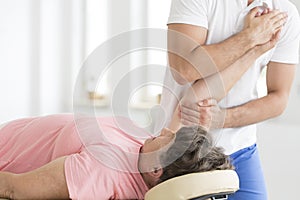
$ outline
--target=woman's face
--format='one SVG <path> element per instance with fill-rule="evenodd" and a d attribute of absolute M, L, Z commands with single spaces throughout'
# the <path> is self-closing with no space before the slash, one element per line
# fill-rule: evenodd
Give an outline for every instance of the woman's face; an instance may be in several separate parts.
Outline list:
<path fill-rule="evenodd" d="M 175 132 L 171 131 L 170 129 L 164 128 L 161 132 L 161 134 L 157 137 L 147 139 L 144 144 L 141 150 L 141 153 L 148 153 L 152 152 L 157 151 L 163 147 L 170 144 L 174 141 L 175 136 Z"/>

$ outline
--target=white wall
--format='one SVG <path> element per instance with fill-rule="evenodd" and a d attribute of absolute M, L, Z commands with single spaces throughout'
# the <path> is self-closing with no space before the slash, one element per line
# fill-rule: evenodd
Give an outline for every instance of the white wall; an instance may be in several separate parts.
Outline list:
<path fill-rule="evenodd" d="M 8 1 L 0 1 L 0 89 L 1 93 L 0 108 L 0 122 L 22 117 L 29 116 L 72 111 L 72 95 L 73 85 L 77 71 L 83 59 L 83 43 L 81 35 L 83 29 L 82 16 L 84 6 L 81 5 L 83 1 L 79 0 L 10 0 Z"/>
<path fill-rule="evenodd" d="M 296 5 L 299 10 L 300 7 L 300 1 L 296 0 L 289 0 Z"/>
<path fill-rule="evenodd" d="M 293 86 L 288 107 L 283 115 L 276 119 L 260 124 L 258 130 L 258 142 L 263 166 L 267 183 L 267 187 L 269 194 L 269 200 L 295 199 L 299 199 L 299 188 L 300 172 L 299 168 L 300 164 L 299 148 L 300 138 L 300 119 L 299 115 L 300 111 L 300 71 L 298 68 Z M 300 11 L 300 0 L 291 0 L 297 7 Z"/>
<path fill-rule="evenodd" d="M 0 108 L 0 122 L 5 119 L 12 118 L 17 115 L 19 116 L 26 115 L 30 112 L 31 107 L 26 105 L 28 105 L 31 97 L 27 95 L 30 93 L 29 86 L 31 84 L 30 79 L 31 76 L 29 62 L 30 64 L 30 53 L 28 50 L 30 47 L 30 17 L 29 0 L 17 1 L 19 0 L 12 0 L 10 1 L 1 1 L 0 12 L 0 45 L 1 43 L 0 52 L 0 89 L 1 93 Z"/>
<path fill-rule="evenodd" d="M 270 200 L 294 199 L 298 199 L 299 191 L 299 187 L 300 173 L 299 169 L 300 163 L 299 149 L 300 135 L 299 137 L 300 129 L 300 125 L 285 124 L 282 120 L 280 123 L 274 122 L 269 122 L 263 125 L 259 126 L 258 131 L 258 145 L 259 147 L 268 190 Z"/>

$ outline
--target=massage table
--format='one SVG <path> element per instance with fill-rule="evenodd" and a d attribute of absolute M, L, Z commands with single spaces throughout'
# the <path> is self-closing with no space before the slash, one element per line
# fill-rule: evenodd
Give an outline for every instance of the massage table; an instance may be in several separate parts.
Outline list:
<path fill-rule="evenodd" d="M 234 170 L 218 170 L 209 172 L 193 173 L 184 175 L 170 179 L 154 187 L 147 192 L 145 196 L 145 200 L 222 200 L 227 199 L 229 194 L 236 192 L 239 188 L 239 180 L 237 175 Z"/>

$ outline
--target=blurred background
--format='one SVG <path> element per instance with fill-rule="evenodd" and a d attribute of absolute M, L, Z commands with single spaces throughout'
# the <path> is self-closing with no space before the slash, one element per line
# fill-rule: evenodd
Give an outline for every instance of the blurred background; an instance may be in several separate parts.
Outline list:
<path fill-rule="evenodd" d="M 115 83 L 127 72 L 139 66 L 146 65 L 153 65 L 166 66 L 166 52 L 155 50 L 142 50 L 125 55 L 111 65 L 112 70 L 104 74 L 101 80 L 91 72 L 86 71 L 81 79 L 76 79 L 81 67 L 90 54 L 100 45 L 112 37 L 125 32 L 141 28 L 156 28 L 165 29 L 171 0 L 33 0 L 0 0 L 0 89 L 1 93 L 0 110 L 0 123 L 22 117 L 68 112 L 73 112 L 73 95 L 75 83 L 80 87 L 81 97 L 74 105 L 83 110 L 88 109 L 91 104 L 95 105 L 97 114 L 104 115 L 110 115 L 109 98 Z M 300 174 L 300 156 L 296 153 L 300 142 L 300 119 L 298 115 L 300 111 L 300 74 L 298 69 L 287 110 L 281 117 L 259 124 L 258 141 L 261 152 L 262 160 L 267 181 L 269 194 L 271 200 L 292 198 L 296 199 L 299 186 Z M 149 109 L 160 102 L 161 85 L 150 84 L 137 90 L 128 101 L 131 118 L 146 127 L 150 120 Z M 126 83 L 124 93 L 127 93 L 132 90 L 132 85 L 141 79 L 149 80 L 153 77 L 157 78 L 162 84 L 164 74 L 149 70 L 139 76 L 131 76 Z M 298 7 L 300 11 L 300 2 L 296 0 L 290 0 Z M 265 89 L 258 83 L 262 94 Z M 94 84 L 98 85 L 97 89 L 92 88 Z"/>

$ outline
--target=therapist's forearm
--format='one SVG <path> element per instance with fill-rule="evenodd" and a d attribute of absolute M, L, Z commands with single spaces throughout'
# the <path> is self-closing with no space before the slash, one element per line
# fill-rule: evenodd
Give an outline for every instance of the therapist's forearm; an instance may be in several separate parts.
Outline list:
<path fill-rule="evenodd" d="M 202 100 L 212 98 L 219 101 L 225 97 L 229 91 L 247 70 L 253 63 L 264 51 L 264 49 L 255 47 L 249 51 L 241 57 L 233 64 L 229 67 L 219 73 L 213 75 L 204 79 L 199 80 L 194 83 L 187 93 L 190 93 L 190 99 L 194 99 L 192 103 L 197 103 Z M 182 127 L 179 113 L 179 107 L 177 106 L 175 110 L 172 118 L 168 128 L 176 132 L 178 130 Z"/>
<path fill-rule="evenodd" d="M 204 79 L 201 79 L 194 83 L 192 87 L 195 92 L 197 96 L 196 103 L 204 99 L 212 98 L 218 101 L 222 99 L 227 95 L 229 91 L 244 74 L 253 64 L 255 61 L 263 52 L 262 50 L 257 48 L 253 48 L 241 57 L 234 63 L 230 66 L 222 71 Z"/>
<path fill-rule="evenodd" d="M 256 100 L 251 101 L 243 105 L 231 108 L 226 109 L 226 116 L 224 126 L 224 128 L 233 128 L 245 126 L 258 123 L 278 116 L 283 112 L 286 107 L 288 97 L 283 97 L 279 95 L 275 93 L 271 93 L 264 97 Z"/>
<path fill-rule="evenodd" d="M 179 56 L 169 52 L 169 61 L 170 66 L 174 69 L 173 76 L 178 83 L 183 84 L 187 82 L 193 82 L 199 79 L 203 79 L 208 77 L 225 69 L 235 62 L 248 51 L 256 46 L 248 30 L 245 30 L 219 43 L 215 44 L 207 45 L 197 44 L 190 44 L 189 45 L 190 41 L 185 41 L 185 45 L 190 47 L 183 48 L 182 46 L 177 44 L 180 42 L 174 43 L 169 42 L 169 51 L 172 52 L 177 52 Z M 185 82 L 183 79 L 184 76 Z"/>
<path fill-rule="evenodd" d="M 187 97 L 191 103 L 197 103 L 205 99 L 213 98 L 217 100 L 218 102 L 226 96 L 230 90 L 243 75 L 252 65 L 255 60 L 266 51 L 272 47 L 275 43 L 268 46 L 256 47 L 252 49 L 245 54 L 241 57 L 233 64 L 219 73 L 213 75 L 204 79 L 201 79 L 195 82 L 185 95 L 185 99 Z M 174 112 L 170 123 L 168 128 L 176 132 L 176 131 L 180 129 L 182 125 L 179 113 L 179 107 L 177 106 Z"/>
<path fill-rule="evenodd" d="M 249 30 L 243 30 L 243 31 L 217 44 L 205 45 L 202 46 L 208 53 L 212 58 L 219 70 L 220 71 L 224 69 L 232 64 L 238 60 L 244 54 L 255 46 L 254 39 Z"/>
<path fill-rule="evenodd" d="M 173 73 L 174 78 L 179 84 L 183 84 L 205 78 L 225 69 L 233 63 L 246 52 L 253 47 L 263 45 L 272 39 L 272 38 L 283 26 L 287 19 L 287 15 L 276 10 L 267 13 L 260 17 L 256 17 L 257 13 L 260 9 L 256 8 L 250 11 L 246 18 L 243 31 L 224 40 L 211 45 L 204 45 L 208 35 L 208 30 L 199 26 L 185 25 L 180 23 L 178 24 L 173 24 L 169 25 L 169 29 L 176 32 L 169 31 L 168 36 L 169 63 L 176 73 Z"/>

